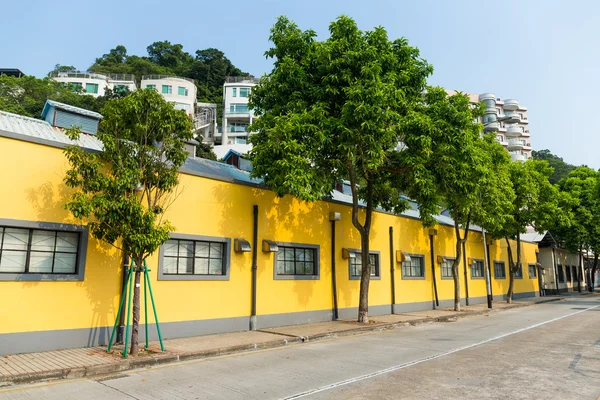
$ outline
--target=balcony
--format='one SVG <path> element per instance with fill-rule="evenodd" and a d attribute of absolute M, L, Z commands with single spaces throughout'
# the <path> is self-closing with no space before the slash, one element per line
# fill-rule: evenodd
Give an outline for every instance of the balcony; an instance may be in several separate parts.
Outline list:
<path fill-rule="evenodd" d="M 506 128 L 506 136 L 511 137 L 518 137 L 522 135 L 523 133 L 523 131 L 520 126 L 516 125 L 511 125 Z"/>
<path fill-rule="evenodd" d="M 76 71 L 64 72 L 57 71 L 47 74 L 51 78 L 77 78 L 88 79 L 101 80 L 106 81 L 107 77 L 106 75 L 96 73 L 87 71 Z"/>
<path fill-rule="evenodd" d="M 130 82 L 134 82 L 136 77 L 132 74 L 112 74 L 108 76 L 111 81 Z"/>
<path fill-rule="evenodd" d="M 524 145 L 522 141 L 518 139 L 510 139 L 508 142 L 508 149 L 511 150 L 522 150 L 524 147 Z"/>
<path fill-rule="evenodd" d="M 512 161 L 526 161 L 526 157 L 524 154 L 516 153 L 511 153 L 511 157 Z"/>
<path fill-rule="evenodd" d="M 509 112 L 505 112 L 505 114 L 499 117 L 499 119 L 503 120 L 501 121 L 509 124 L 518 123 L 521 121 L 519 115 L 515 113 Z"/>
<path fill-rule="evenodd" d="M 482 93 L 484 94 L 480 94 L 479 99 L 481 101 L 488 100 L 492 100 L 496 101 L 496 98 L 494 93 Z"/>
<path fill-rule="evenodd" d="M 484 125 L 484 131 L 487 132 L 494 132 L 498 130 L 498 123 L 495 121 Z"/>
<path fill-rule="evenodd" d="M 257 78 L 253 76 L 226 76 L 225 79 L 225 83 L 251 83 L 256 84 L 260 82 L 260 78 Z"/>
<path fill-rule="evenodd" d="M 521 134 L 522 137 L 530 137 L 530 133 L 528 129 L 525 129 Z"/>
<path fill-rule="evenodd" d="M 523 119 L 522 117 L 520 122 L 524 124 L 528 124 L 528 120 L 527 116 L 524 116 Z"/>
<path fill-rule="evenodd" d="M 504 104 L 503 108 L 506 110 L 513 111 L 517 110 L 519 107 L 518 100 L 514 99 L 506 99 L 505 101 L 504 99 Z"/>
<path fill-rule="evenodd" d="M 195 84 L 195 80 L 190 78 L 174 76 L 170 75 L 158 75 L 154 74 L 156 75 L 146 75 L 142 76 L 142 81 L 149 80 L 153 80 L 174 79 L 179 79 L 188 81 L 192 83 L 193 84 Z"/>
<path fill-rule="evenodd" d="M 526 142 L 523 147 L 523 150 L 530 151 L 528 150 L 532 150 L 531 144 L 530 142 Z"/>

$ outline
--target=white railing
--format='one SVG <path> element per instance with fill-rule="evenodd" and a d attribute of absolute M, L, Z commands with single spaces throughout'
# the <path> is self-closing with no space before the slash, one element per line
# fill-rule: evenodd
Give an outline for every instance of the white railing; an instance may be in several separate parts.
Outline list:
<path fill-rule="evenodd" d="M 190 78 L 176 76 L 168 75 L 158 75 L 154 74 L 156 75 L 146 75 L 142 76 L 142 80 L 156 80 L 173 78 L 186 80 L 190 82 L 195 84 L 195 80 Z"/>
<path fill-rule="evenodd" d="M 260 82 L 260 78 L 258 78 L 251 76 L 226 76 L 225 78 L 225 82 L 228 83 L 237 83 L 246 82 L 255 83 L 255 84 Z"/>
<path fill-rule="evenodd" d="M 52 78 L 60 77 L 75 78 L 93 79 L 102 80 L 106 80 L 108 76 L 92 72 L 84 71 L 69 71 L 67 72 L 55 71 L 49 73 L 48 76 Z"/>

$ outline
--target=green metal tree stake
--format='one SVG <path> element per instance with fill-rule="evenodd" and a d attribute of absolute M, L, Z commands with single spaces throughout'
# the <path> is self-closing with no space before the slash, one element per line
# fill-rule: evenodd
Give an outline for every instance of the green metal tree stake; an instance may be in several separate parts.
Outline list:
<path fill-rule="evenodd" d="M 124 285 L 121 299 L 120 303 L 113 328 L 110 339 L 108 345 L 107 352 L 110 352 L 113 345 L 113 342 L 118 323 L 120 319 L 121 314 L 127 293 L 127 289 L 130 279 L 132 279 L 131 267 L 127 269 L 128 275 Z"/>
<path fill-rule="evenodd" d="M 146 265 L 146 261 L 144 259 L 144 265 L 146 273 L 144 275 L 148 285 L 150 297 L 151 299 L 153 309 L 157 331 L 161 347 L 161 349 L 164 353 L 165 349 L 164 346 L 158 318 L 153 294 L 150 280 L 147 272 L 151 271 L 147 269 Z"/>
<path fill-rule="evenodd" d="M 131 316 L 131 309 L 133 293 L 132 287 L 133 281 L 133 277 L 129 282 L 129 292 L 127 310 L 126 327 L 125 325 L 126 333 L 126 337 L 123 351 L 122 355 L 124 359 L 128 357 L 128 352 L 127 352 L 129 340 L 130 330 L 129 328 Z M 133 275 L 134 269 L 135 268 L 131 268 L 130 275 Z M 133 264 L 133 259 L 132 262 Z"/>
<path fill-rule="evenodd" d="M 144 261 L 144 297 L 145 319 L 145 349 L 148 349 L 149 344 L 148 335 L 148 316 L 147 295 L 147 286 L 146 282 L 147 270 L 146 264 Z"/>

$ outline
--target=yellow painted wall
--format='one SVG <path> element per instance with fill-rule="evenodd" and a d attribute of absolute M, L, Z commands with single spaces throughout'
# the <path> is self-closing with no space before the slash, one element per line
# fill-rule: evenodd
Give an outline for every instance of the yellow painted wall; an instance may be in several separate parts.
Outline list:
<path fill-rule="evenodd" d="M 167 218 L 176 228 L 176 233 L 246 239 L 251 242 L 253 205 L 259 205 L 259 247 L 262 239 L 320 245 L 320 280 L 273 280 L 274 254 L 258 251 L 257 315 L 332 310 L 331 260 L 329 211 L 341 212 L 341 218 L 336 227 L 336 252 L 338 300 L 340 308 L 358 307 L 359 280 L 348 280 L 348 261 L 342 258 L 341 248 L 360 248 L 360 237 L 352 225 L 349 206 L 330 202 L 303 203 L 289 196 L 278 198 L 271 191 L 186 174 L 182 173 L 174 204 L 167 210 Z M 0 333 L 96 327 L 113 325 L 119 295 L 121 276 L 121 257 L 114 249 L 89 238 L 84 282 L 0 282 L 0 302 L 12 306 L 0 308 Z M 61 149 L 0 137 L 0 186 L 6 195 L 0 196 L 0 218 L 53 222 L 76 223 L 62 207 L 70 191 L 61 183 L 68 166 Z M 152 271 L 151 277 L 161 322 L 184 321 L 249 316 L 251 304 L 251 253 L 230 253 L 230 281 L 157 281 L 158 252 L 147 261 Z M 428 234 L 418 220 L 377 212 L 374 216 L 371 237 L 371 249 L 380 252 L 381 279 L 370 281 L 370 306 L 391 304 L 391 285 L 389 239 L 389 226 L 394 229 L 394 250 L 424 255 L 426 278 L 422 280 L 402 279 L 400 264 L 394 264 L 396 283 L 396 303 L 432 302 L 433 290 Z M 439 225 L 434 245 L 435 254 L 450 257 L 455 256 L 454 233 L 451 227 Z M 538 290 L 537 281 L 528 279 L 526 264 L 535 262 L 535 245 L 523 242 L 524 262 L 524 279 L 516 281 L 515 292 L 533 292 Z M 467 258 L 483 259 L 482 237 L 478 232 L 470 232 L 467 247 Z M 441 280 L 440 265 L 435 264 L 440 300 L 451 300 L 453 296 L 453 280 Z M 485 280 L 471 279 L 469 270 L 469 297 L 485 297 Z M 505 247 L 499 241 L 491 247 L 492 259 L 507 260 Z M 508 280 L 492 280 L 494 295 L 506 293 Z M 460 268 L 461 292 L 464 298 L 465 286 L 462 261 Z"/>

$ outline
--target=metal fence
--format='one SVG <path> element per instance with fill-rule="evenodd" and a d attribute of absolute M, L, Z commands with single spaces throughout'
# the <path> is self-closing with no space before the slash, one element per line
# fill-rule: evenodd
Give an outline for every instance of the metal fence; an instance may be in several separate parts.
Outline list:
<path fill-rule="evenodd" d="M 167 75 L 144 75 L 143 77 L 142 75 L 142 80 L 156 80 L 172 78 L 187 80 L 188 81 L 195 84 L 195 80 L 190 78 L 182 77 Z"/>

